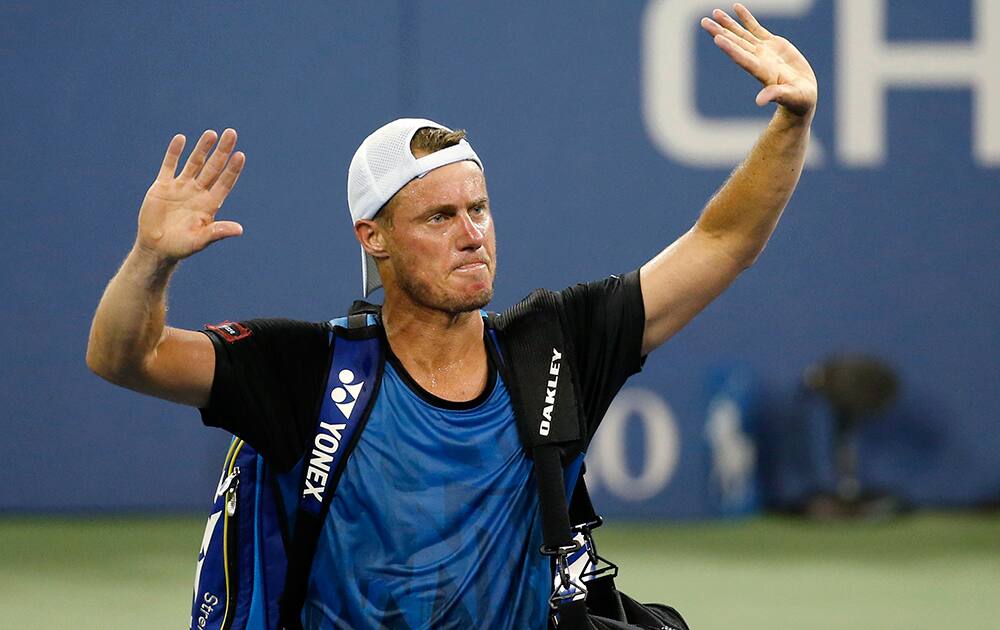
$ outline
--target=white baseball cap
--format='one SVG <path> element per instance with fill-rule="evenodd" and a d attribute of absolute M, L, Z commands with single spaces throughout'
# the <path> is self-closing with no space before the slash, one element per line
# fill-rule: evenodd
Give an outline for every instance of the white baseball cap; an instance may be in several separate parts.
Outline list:
<path fill-rule="evenodd" d="M 348 172 L 348 202 L 353 223 L 374 218 L 379 211 L 397 192 L 414 179 L 422 177 L 436 168 L 460 161 L 472 160 L 483 170 L 481 161 L 469 143 L 463 139 L 457 144 L 418 158 L 411 153 L 410 143 L 415 133 L 422 128 L 434 128 L 449 131 L 453 130 L 430 120 L 413 118 L 401 118 L 386 124 L 375 131 L 363 141 L 353 156 Z M 361 248 L 364 296 L 383 285 L 374 259 Z"/>

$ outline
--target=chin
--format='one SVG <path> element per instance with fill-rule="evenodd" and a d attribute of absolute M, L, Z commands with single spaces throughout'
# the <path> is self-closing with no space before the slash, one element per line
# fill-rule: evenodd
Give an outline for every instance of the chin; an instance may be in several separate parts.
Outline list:
<path fill-rule="evenodd" d="M 483 308 L 492 300 L 494 294 L 492 278 L 484 279 L 471 282 L 466 281 L 456 286 L 442 287 L 443 291 L 438 294 L 438 309 L 455 314 L 473 311 Z"/>
<path fill-rule="evenodd" d="M 445 300 L 445 304 L 442 304 L 441 309 L 454 314 L 469 312 L 481 309 L 487 305 L 493 299 L 493 288 L 489 287 L 473 294 L 459 297 L 458 295 L 451 299 Z"/>
<path fill-rule="evenodd" d="M 466 287 L 462 290 L 453 288 L 449 290 L 442 287 L 434 288 L 424 283 L 414 282 L 409 278 L 403 278 L 400 285 L 404 292 L 416 303 L 440 311 L 452 314 L 457 314 L 475 311 L 484 307 L 492 300 L 494 291 L 491 283 L 480 283 L 476 288 Z"/>

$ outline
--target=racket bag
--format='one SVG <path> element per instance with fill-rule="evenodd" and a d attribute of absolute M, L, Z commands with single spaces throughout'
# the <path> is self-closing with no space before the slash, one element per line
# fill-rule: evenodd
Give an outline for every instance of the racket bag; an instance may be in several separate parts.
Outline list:
<path fill-rule="evenodd" d="M 385 357 L 375 316 L 361 313 L 331 321 L 330 358 L 313 437 L 302 460 L 289 471 L 274 471 L 250 445 L 235 437 L 230 444 L 198 554 L 190 624 L 191 630 L 254 630 L 295 629 L 301 627 L 300 617 L 317 540 L 342 471 L 366 423 L 375 392 L 379 386 Z M 344 386 L 346 370 L 354 377 L 345 381 L 359 384 Z"/>

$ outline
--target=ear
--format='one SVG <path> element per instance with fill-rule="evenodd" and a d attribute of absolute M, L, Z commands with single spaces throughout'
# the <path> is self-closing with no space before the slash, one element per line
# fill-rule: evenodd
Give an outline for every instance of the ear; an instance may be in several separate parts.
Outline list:
<path fill-rule="evenodd" d="M 354 226 L 356 237 L 359 242 L 366 252 L 376 259 L 385 259 L 389 257 L 386 229 L 374 220 L 358 220 Z"/>

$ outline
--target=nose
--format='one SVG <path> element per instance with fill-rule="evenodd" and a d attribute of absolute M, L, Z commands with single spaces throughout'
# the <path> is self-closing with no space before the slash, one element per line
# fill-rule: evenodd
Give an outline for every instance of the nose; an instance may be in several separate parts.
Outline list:
<path fill-rule="evenodd" d="M 478 250 L 485 243 L 488 226 L 488 222 L 478 222 L 473 219 L 468 212 L 459 213 L 458 222 L 459 232 L 457 245 L 462 250 Z"/>

